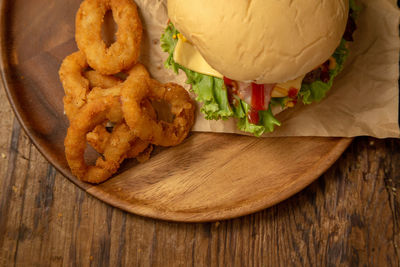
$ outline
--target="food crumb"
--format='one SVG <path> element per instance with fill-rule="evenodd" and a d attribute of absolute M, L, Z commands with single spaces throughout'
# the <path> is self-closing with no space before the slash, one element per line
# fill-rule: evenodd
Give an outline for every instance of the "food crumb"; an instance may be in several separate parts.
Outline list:
<path fill-rule="evenodd" d="M 397 190 L 394 186 L 392 189 L 395 193 Z"/>
<path fill-rule="evenodd" d="M 91 256 L 89 257 L 90 261 L 93 261 L 93 256 Z"/>
<path fill-rule="evenodd" d="M 374 146 L 375 145 L 375 141 L 373 140 L 372 139 L 369 143 L 370 146 Z"/>
<path fill-rule="evenodd" d="M 218 228 L 220 224 L 221 223 L 217 221 L 215 224 L 215 227 Z"/>
<path fill-rule="evenodd" d="M 62 217 L 62 213 L 58 213 L 57 215 L 58 217 Z"/>
<path fill-rule="evenodd" d="M 17 193 L 18 192 L 18 188 L 16 186 L 12 186 L 12 191 L 13 189 L 14 193 Z"/>
<path fill-rule="evenodd" d="M 7 158 L 6 157 L 5 153 L 1 153 L 1 158 L 3 159 Z"/>

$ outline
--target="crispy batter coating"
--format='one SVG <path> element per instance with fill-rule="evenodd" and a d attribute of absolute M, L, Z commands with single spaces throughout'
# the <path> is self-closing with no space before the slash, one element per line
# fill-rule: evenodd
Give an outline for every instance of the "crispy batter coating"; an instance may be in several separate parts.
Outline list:
<path fill-rule="evenodd" d="M 122 80 L 116 77 L 102 74 L 94 70 L 89 70 L 85 72 L 84 71 L 83 75 L 89 82 L 89 87 L 92 88 L 99 87 L 104 89 L 113 87 L 121 83 L 123 81 Z"/>
<path fill-rule="evenodd" d="M 97 71 L 103 74 L 115 74 L 129 68 L 137 62 L 140 52 L 140 47 L 142 36 L 142 25 L 138 13 L 136 4 L 130 0 L 84 0 L 81 5 L 76 16 L 76 41 L 79 48 L 86 56 L 90 66 Z M 119 27 L 116 33 L 116 41 L 108 49 L 102 38 L 101 31 L 104 15 L 108 10 L 112 10 L 113 17 Z"/>
<path fill-rule="evenodd" d="M 165 146 L 172 146 L 180 144 L 186 137 L 194 123 L 194 112 L 195 106 L 188 93 L 184 88 L 174 83 L 162 84 L 157 81 L 150 78 L 144 66 L 137 64 L 131 72 L 131 74 L 122 86 L 121 95 L 123 112 L 126 122 L 135 134 L 140 138 L 156 145 Z M 168 122 L 151 118 L 146 108 L 142 104 L 145 98 L 153 100 L 163 100 L 167 102 L 171 105 L 171 111 L 175 116 L 172 122 Z"/>
<path fill-rule="evenodd" d="M 63 86 L 65 92 L 65 96 L 63 100 L 64 104 L 64 109 L 67 117 L 71 120 L 82 106 L 86 103 L 87 97 L 89 90 L 89 82 L 82 74 L 83 72 L 88 66 L 85 55 L 82 52 L 78 51 L 66 57 L 63 61 L 59 70 L 59 76 Z"/>

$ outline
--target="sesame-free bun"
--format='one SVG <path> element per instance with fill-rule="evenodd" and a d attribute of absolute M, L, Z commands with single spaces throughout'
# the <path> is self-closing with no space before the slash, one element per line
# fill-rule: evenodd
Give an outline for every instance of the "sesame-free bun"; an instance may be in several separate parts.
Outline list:
<path fill-rule="evenodd" d="M 168 14 L 171 21 L 178 30 L 195 46 L 210 65 L 225 76 L 233 80 L 261 83 L 279 83 L 294 79 L 309 72 L 327 60 L 333 53 L 339 44 L 345 29 L 349 10 L 349 0 L 205 0 L 168 0 Z"/>

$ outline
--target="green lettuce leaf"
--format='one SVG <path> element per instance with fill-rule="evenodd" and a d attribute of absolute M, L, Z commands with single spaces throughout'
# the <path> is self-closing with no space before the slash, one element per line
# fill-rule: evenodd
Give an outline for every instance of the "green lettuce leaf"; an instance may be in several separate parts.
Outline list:
<path fill-rule="evenodd" d="M 267 111 L 259 111 L 260 121 L 258 126 L 249 122 L 247 117 L 247 113 L 250 108 L 248 104 L 238 98 L 236 98 L 237 105 L 231 105 L 229 102 L 228 93 L 226 88 L 222 79 L 211 76 L 198 73 L 190 70 L 176 63 L 173 59 L 173 54 L 178 40 L 176 36 L 179 33 L 172 23 L 169 23 L 164 33 L 161 38 L 161 48 L 170 55 L 165 62 L 165 67 L 171 69 L 177 73 L 181 70 L 186 73 L 187 79 L 186 83 L 191 85 L 194 92 L 195 92 L 197 101 L 202 103 L 201 112 L 204 113 L 206 119 L 212 120 L 216 120 L 220 119 L 225 120 L 232 117 L 238 119 L 238 129 L 259 136 L 266 132 L 272 132 L 275 125 L 280 125 L 279 121 L 272 115 L 271 105 Z M 282 106 L 283 100 L 277 100 L 276 103 Z"/>
<path fill-rule="evenodd" d="M 349 0 L 349 7 L 352 11 L 352 14 L 351 14 L 354 20 L 356 20 L 359 14 L 362 9 L 361 6 L 359 6 L 357 5 L 355 0 Z"/>
<path fill-rule="evenodd" d="M 330 70 L 330 79 L 326 84 L 320 80 L 318 80 L 310 84 L 306 83 L 303 83 L 299 93 L 299 98 L 301 98 L 304 104 L 310 104 L 313 102 L 318 102 L 322 100 L 330 89 L 336 76 L 340 73 L 347 58 L 349 54 L 349 51 L 346 46 L 347 40 L 342 39 L 340 44 L 335 51 L 333 55 L 335 59 L 337 64 L 334 70 Z M 361 9 L 358 5 L 357 7 L 355 0 L 349 0 L 349 4 L 351 11 L 352 9 L 351 16 L 355 21 Z"/>
<path fill-rule="evenodd" d="M 287 107 L 286 106 L 286 103 L 291 100 L 290 99 L 289 97 L 278 97 L 276 98 L 271 98 L 271 106 L 279 106 L 283 108 Z"/>
<path fill-rule="evenodd" d="M 330 80 L 326 83 L 319 80 L 309 84 L 303 82 L 299 94 L 304 104 L 310 104 L 313 102 L 318 102 L 322 100 L 325 96 L 332 86 L 335 78 L 340 72 L 343 68 L 343 66 L 348 56 L 349 51 L 346 47 L 346 41 L 342 38 L 340 45 L 336 50 L 333 55 L 337 63 L 335 69 L 330 70 Z"/>
<path fill-rule="evenodd" d="M 163 50 L 169 54 L 169 56 L 165 62 L 166 67 L 174 70 L 174 72 L 178 73 L 179 69 L 185 72 L 187 79 L 186 83 L 191 85 L 194 92 L 195 92 L 197 101 L 202 103 L 201 112 L 205 114 L 206 119 L 212 119 L 216 120 L 221 119 L 225 120 L 233 116 L 233 112 L 230 106 L 227 91 L 224 87 L 222 79 L 198 73 L 190 70 L 176 63 L 173 58 L 175 47 L 178 41 L 176 37 L 179 32 L 176 29 L 170 22 L 161 38 L 161 46 Z"/>
<path fill-rule="evenodd" d="M 247 115 L 250 110 L 251 106 L 245 102 L 240 100 L 236 95 L 235 97 L 239 104 L 234 106 L 235 115 L 238 120 L 237 127 L 242 131 L 246 132 L 251 133 L 258 137 L 262 135 L 265 132 L 272 132 L 275 125 L 280 126 L 281 124 L 274 116 L 272 113 L 271 107 L 265 111 L 259 111 L 259 117 L 260 119 L 257 125 L 250 123 Z"/>

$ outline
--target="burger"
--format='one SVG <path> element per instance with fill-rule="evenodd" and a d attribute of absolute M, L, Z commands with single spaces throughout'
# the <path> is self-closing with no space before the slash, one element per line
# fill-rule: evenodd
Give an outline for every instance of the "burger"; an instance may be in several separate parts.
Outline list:
<path fill-rule="evenodd" d="M 186 73 L 188 83 L 196 95 L 196 100 L 202 103 L 201 110 L 206 119 L 214 120 L 236 118 L 238 129 L 259 136 L 266 132 L 272 132 L 275 126 L 280 126 L 280 122 L 274 117 L 275 110 L 292 107 L 299 101 L 308 104 L 321 100 L 332 86 L 333 81 L 342 69 L 349 52 L 347 43 L 353 40 L 353 33 L 356 28 L 355 20 L 358 10 L 354 0 L 252 0 L 168 0 L 168 11 L 169 21 L 161 40 L 162 49 L 169 54 L 164 66 L 174 70 L 177 74 L 180 70 Z"/>

